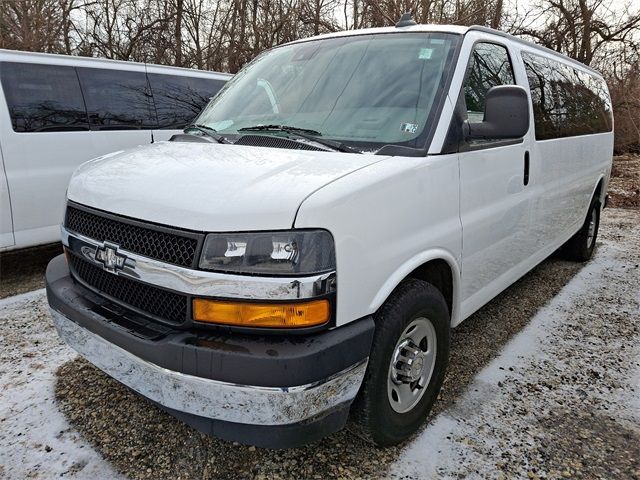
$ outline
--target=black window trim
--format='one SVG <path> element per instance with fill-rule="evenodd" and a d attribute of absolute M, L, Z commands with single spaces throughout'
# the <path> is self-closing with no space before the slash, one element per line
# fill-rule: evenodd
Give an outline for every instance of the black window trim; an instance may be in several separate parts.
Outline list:
<path fill-rule="evenodd" d="M 478 44 L 491 44 L 505 48 L 513 76 L 514 80 L 514 85 L 518 85 L 517 83 L 516 72 L 511 54 L 507 45 L 498 41 L 479 39 L 473 42 L 471 50 L 471 54 L 468 58 L 468 60 L 464 70 L 465 70 L 465 75 L 462 83 L 461 90 L 464 91 L 464 87 L 468 72 L 469 66 L 472 60 L 473 53 L 475 49 Z M 463 98 L 466 108 L 466 100 L 464 100 L 464 93 Z"/>
<path fill-rule="evenodd" d="M 508 146 L 524 143 L 524 139 L 531 130 L 531 126 L 527 133 L 523 137 L 515 139 L 506 139 L 486 140 L 481 143 L 471 144 L 465 137 L 463 131 L 463 125 L 467 115 L 466 102 L 464 96 L 465 83 L 469 66 L 472 60 L 472 56 L 477 44 L 482 43 L 493 44 L 502 47 L 506 50 L 516 86 L 523 86 L 518 84 L 518 76 L 514 67 L 513 57 L 507 43 L 497 39 L 486 37 L 475 40 L 471 46 L 470 54 L 464 67 L 464 75 L 455 105 L 450 124 L 441 149 L 440 155 L 475 151 Z M 493 34 L 493 31 L 478 30 L 484 33 Z M 531 104 L 530 94 L 531 93 L 527 93 Z"/>
<path fill-rule="evenodd" d="M 174 78 L 184 78 L 190 80 L 199 80 L 220 83 L 222 83 L 216 92 L 211 96 L 207 102 L 219 94 L 222 89 L 226 86 L 231 77 L 226 79 L 212 78 L 208 78 L 204 76 L 182 75 L 177 75 L 173 73 L 153 72 L 146 71 L 148 85 L 153 99 L 158 126 L 156 128 L 159 130 L 183 130 L 189 122 L 187 122 L 183 127 L 176 127 L 175 125 L 163 126 L 161 122 L 160 114 L 158 114 L 158 104 L 156 100 L 156 93 L 154 93 L 154 88 L 152 84 L 150 75 Z M 202 108 L 190 121 L 193 122 L 204 108 L 206 103 Z"/>
<path fill-rule="evenodd" d="M 15 134 L 33 134 L 56 133 L 72 133 L 87 132 L 91 131 L 86 103 L 80 80 L 77 73 L 77 69 L 75 65 L 68 65 L 61 63 L 38 62 L 28 61 L 20 61 L 20 59 L 8 59 L 4 60 L 0 60 L 0 75 L 2 75 L 0 79 L 0 88 L 2 88 L 4 97 L 4 102 L 7 108 L 7 112 L 9 116 L 9 122 L 11 126 L 11 131 Z M 78 88 L 84 109 L 86 122 L 86 128 L 75 128 L 71 130 L 65 129 L 64 126 L 59 126 L 60 130 L 51 129 L 33 130 L 25 131 L 23 130 L 15 130 L 14 119 L 3 82 L 2 69 L 11 64 L 18 64 L 30 66 L 34 66 L 55 67 L 73 70 L 77 83 Z"/>
<path fill-rule="evenodd" d="M 88 119 L 89 117 L 89 129 L 92 131 L 124 131 L 133 130 L 150 131 L 158 129 L 158 121 L 156 113 L 155 100 L 152 93 L 146 69 L 145 70 L 131 69 L 115 69 L 99 67 L 74 66 L 80 82 L 80 87 L 83 93 L 83 98 L 85 98 L 85 103 Z M 151 124 L 133 125 L 117 125 L 113 126 L 107 125 L 97 125 L 92 123 L 89 110 L 86 104 L 86 95 L 81 75 L 80 69 L 87 71 L 120 72 L 127 72 L 135 74 L 142 74 L 145 80 L 146 90 L 145 95 L 153 105 L 148 109 L 154 118 L 149 118 Z M 155 118 L 155 124 L 152 123 Z"/>
<path fill-rule="evenodd" d="M 78 71 L 79 70 L 75 67 L 77 66 L 72 66 L 74 72 L 77 79 L 79 90 L 80 90 L 83 103 L 85 111 L 86 121 L 87 119 L 88 130 L 86 131 L 91 131 L 91 122 L 90 122 L 88 109 L 86 103 L 85 93 L 82 87 L 82 85 Z"/>
<path fill-rule="evenodd" d="M 533 48 L 522 48 L 520 51 L 520 58 L 526 71 L 526 64 L 524 55 L 529 55 L 547 62 L 550 61 L 556 62 L 577 72 L 581 71 L 578 67 L 583 67 L 582 72 L 599 81 L 603 81 L 606 86 L 606 81 L 599 72 L 584 65 L 576 61 L 567 61 L 563 56 L 557 55 L 550 55 L 546 51 L 540 52 Z M 610 130 L 592 133 L 583 133 L 575 135 L 567 135 L 541 139 L 537 138 L 536 129 L 535 113 L 533 109 L 533 97 L 531 93 L 531 88 L 528 74 L 526 74 L 527 87 L 530 103 L 532 110 L 533 121 L 531 126 L 533 129 L 535 142 L 541 142 L 554 141 L 566 139 L 593 135 L 608 134 L 613 134 L 613 112 L 610 110 Z M 609 96 L 609 101 L 611 102 L 610 94 L 607 89 Z M 541 54 L 546 52 L 548 55 Z"/>
<path fill-rule="evenodd" d="M 192 78 L 218 82 L 224 82 L 218 91 L 219 93 L 233 76 L 229 76 L 224 78 L 211 78 L 206 76 L 186 75 L 176 75 L 171 73 L 153 72 L 148 72 L 146 66 L 144 70 L 119 68 L 106 68 L 98 66 L 88 66 L 73 64 L 68 64 L 57 62 L 44 62 L 24 61 L 6 59 L 0 60 L 0 70 L 2 65 L 17 63 L 27 65 L 34 65 L 52 67 L 61 67 L 67 69 L 72 69 L 77 82 L 85 114 L 86 124 L 86 128 L 80 128 L 68 131 L 64 130 L 24 131 L 15 131 L 9 101 L 5 91 L 4 96 L 12 132 L 16 134 L 63 133 L 77 133 L 95 131 L 129 131 L 133 129 L 144 131 L 165 130 L 181 130 L 181 128 L 171 127 L 161 127 L 159 124 L 156 101 L 149 76 L 150 74 L 177 77 Z M 156 119 L 155 125 L 136 127 L 137 126 L 125 127 L 119 126 L 111 128 L 101 128 L 91 123 L 87 106 L 86 93 L 83 87 L 79 71 L 80 68 L 86 69 L 105 70 L 119 72 L 123 71 L 141 73 L 145 76 L 146 83 L 149 95 L 153 106 L 150 110 Z"/>
<path fill-rule="evenodd" d="M 602 77 L 601 73 L 595 69 L 559 52 L 553 50 L 499 30 L 496 30 L 485 26 L 473 25 L 468 28 L 467 33 L 474 31 L 481 32 L 503 38 L 520 45 L 528 49 L 535 51 L 537 54 L 544 53 L 554 58 L 559 58 L 568 64 L 580 67 L 598 76 Z"/>

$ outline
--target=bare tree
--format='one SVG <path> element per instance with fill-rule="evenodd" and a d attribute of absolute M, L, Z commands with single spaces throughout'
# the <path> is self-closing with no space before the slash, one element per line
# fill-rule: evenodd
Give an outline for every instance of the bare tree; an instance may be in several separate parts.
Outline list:
<path fill-rule="evenodd" d="M 74 0 L 3 0 L 0 9 L 0 48 L 4 48 L 53 53 L 63 52 L 68 53 L 72 51 L 70 40 L 70 13 L 76 6 Z"/>
<path fill-rule="evenodd" d="M 620 49 L 608 57 L 609 68 L 605 70 L 612 100 L 615 117 L 615 149 L 617 153 L 631 152 L 640 153 L 640 49 L 635 48 L 631 49 Z"/>
<path fill-rule="evenodd" d="M 151 0 L 86 0 L 82 7 L 85 14 L 84 28 L 79 34 L 86 50 L 96 55 L 108 58 L 128 60 L 151 61 L 166 63 L 173 63 L 171 56 L 175 58 L 175 44 L 172 40 L 174 31 L 171 27 L 176 15 L 173 2 L 163 2 Z"/>
<path fill-rule="evenodd" d="M 537 9 L 541 11 L 543 15 L 537 15 L 544 20 L 540 26 L 527 27 L 520 27 L 515 33 L 532 37 L 538 42 L 549 48 L 566 54 L 588 65 L 593 62 L 597 54 L 605 51 L 607 46 L 618 43 L 623 44 L 631 42 L 640 29 L 640 5 L 633 11 L 630 3 L 621 4 L 603 0 L 543 0 L 529 14 L 535 14 Z"/>

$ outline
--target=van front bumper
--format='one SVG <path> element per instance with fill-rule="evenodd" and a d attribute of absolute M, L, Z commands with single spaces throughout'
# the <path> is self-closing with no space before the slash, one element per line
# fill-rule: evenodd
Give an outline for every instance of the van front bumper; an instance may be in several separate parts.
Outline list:
<path fill-rule="evenodd" d="M 54 323 L 61 338 L 82 356 L 110 376 L 154 402 L 172 414 L 201 431 L 227 439 L 267 447 L 292 447 L 314 441 L 343 427 L 346 421 L 350 405 L 359 390 L 366 368 L 373 332 L 373 320 L 368 318 L 325 332 L 297 337 L 261 336 L 177 330 L 159 326 L 137 315 L 110 304 L 73 280 L 63 255 L 52 260 L 47 269 L 47 294 Z"/>

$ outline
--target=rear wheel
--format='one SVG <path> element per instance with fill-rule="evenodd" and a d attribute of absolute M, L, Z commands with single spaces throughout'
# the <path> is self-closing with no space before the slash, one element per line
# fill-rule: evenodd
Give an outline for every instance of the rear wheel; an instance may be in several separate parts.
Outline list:
<path fill-rule="evenodd" d="M 584 223 L 580 230 L 562 247 L 562 251 L 565 258 L 572 261 L 583 262 L 589 260 L 592 256 L 595 247 L 599 227 L 600 213 L 600 204 L 596 195 L 591 203 Z"/>
<path fill-rule="evenodd" d="M 381 446 L 397 444 L 412 435 L 425 421 L 436 399 L 442 384 L 448 361 L 449 345 L 449 311 L 443 295 L 431 284 L 415 279 L 408 279 L 399 286 L 375 315 L 376 329 L 365 379 L 353 407 L 353 415 L 361 433 L 368 439 Z"/>

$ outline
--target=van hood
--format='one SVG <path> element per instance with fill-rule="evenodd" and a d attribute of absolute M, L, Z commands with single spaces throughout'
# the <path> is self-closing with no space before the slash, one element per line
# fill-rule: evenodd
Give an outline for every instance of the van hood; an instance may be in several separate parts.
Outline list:
<path fill-rule="evenodd" d="M 220 144 L 176 142 L 160 142 L 155 144 L 110 154 L 85 163 L 73 174 L 68 191 L 68 198 L 75 202 L 106 211 L 152 222 L 199 231 L 229 231 L 287 229 L 292 227 L 298 207 L 312 193 L 336 179 L 389 157 L 332 152 L 289 150 Z"/>

